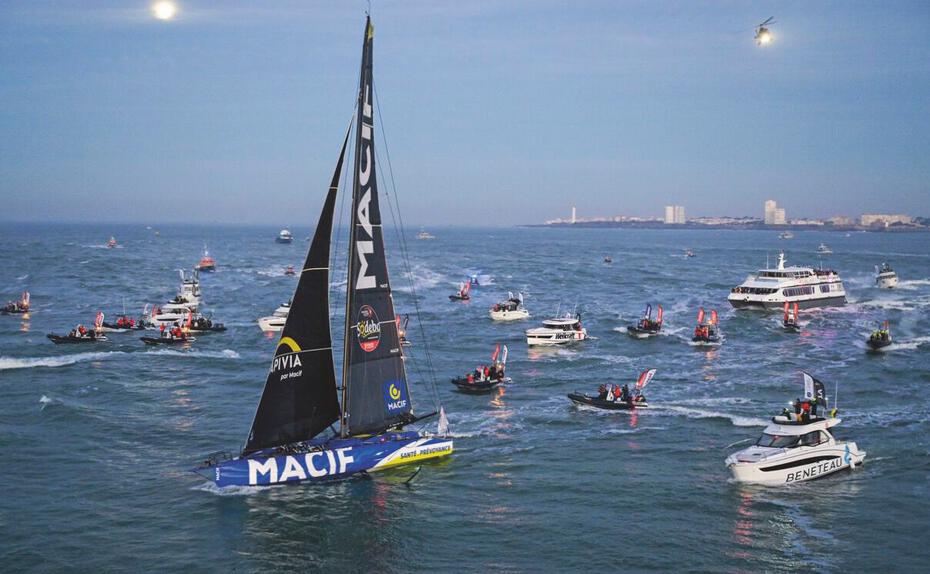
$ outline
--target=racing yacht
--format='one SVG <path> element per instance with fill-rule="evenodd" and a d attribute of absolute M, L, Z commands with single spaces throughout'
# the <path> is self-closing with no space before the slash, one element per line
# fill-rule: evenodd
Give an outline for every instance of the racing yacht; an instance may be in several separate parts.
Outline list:
<path fill-rule="evenodd" d="M 291 301 L 287 301 L 276 309 L 271 316 L 262 317 L 258 319 L 258 323 L 262 331 L 269 332 L 276 332 L 282 330 L 286 322 L 290 309 Z"/>
<path fill-rule="evenodd" d="M 544 320 L 542 327 L 533 328 L 526 331 L 527 345 L 532 346 L 549 346 L 567 344 L 588 339 L 587 330 L 582 326 L 580 314 L 567 314 L 563 316 Z"/>
<path fill-rule="evenodd" d="M 508 292 L 508 299 L 500 302 L 491 307 L 489 314 L 490 318 L 495 321 L 510 321 L 526 319 L 530 317 L 528 310 L 523 305 L 523 293 L 518 293 L 515 297 L 512 292 Z"/>
<path fill-rule="evenodd" d="M 898 278 L 894 270 L 887 263 L 883 263 L 880 269 L 876 267 L 877 276 L 876 277 L 876 285 L 880 288 L 894 288 L 898 283 Z"/>
<path fill-rule="evenodd" d="M 292 301 L 293 309 L 283 327 L 245 443 L 239 454 L 213 453 L 196 470 L 219 486 L 261 486 L 285 483 L 330 481 L 451 455 L 454 447 L 441 406 L 437 413 L 415 414 L 412 388 L 408 384 L 406 360 L 399 343 L 384 239 L 382 235 L 374 142 L 376 113 L 372 71 L 374 28 L 366 18 L 357 106 L 355 134 L 350 236 L 347 252 L 348 272 L 344 336 L 333 341 L 329 300 L 330 245 L 341 172 L 349 140 L 346 136 Z M 438 435 L 404 428 L 439 414 Z M 337 383 L 335 361 L 337 355 L 341 364 L 341 380 Z"/>
<path fill-rule="evenodd" d="M 805 381 L 805 411 L 799 413 L 800 405 L 795 405 L 796 412 L 792 413 L 786 408 L 780 416 L 774 416 L 754 445 L 726 457 L 725 463 L 736 481 L 743 482 L 776 485 L 812 480 L 846 469 L 851 469 L 862 464 L 866 454 L 857 447 L 856 443 L 837 440 L 829 430 L 843 422 L 834 415 L 829 418 L 816 414 L 816 405 L 826 406 L 826 399 L 822 383 L 807 373 L 802 373 Z"/>
<path fill-rule="evenodd" d="M 781 309 L 785 302 L 796 303 L 802 308 L 845 305 L 846 293 L 841 279 L 837 271 L 795 266 L 787 267 L 785 253 L 780 252 L 776 269 L 760 269 L 756 275 L 751 275 L 740 285 L 731 289 L 728 299 L 732 306 L 738 308 Z"/>

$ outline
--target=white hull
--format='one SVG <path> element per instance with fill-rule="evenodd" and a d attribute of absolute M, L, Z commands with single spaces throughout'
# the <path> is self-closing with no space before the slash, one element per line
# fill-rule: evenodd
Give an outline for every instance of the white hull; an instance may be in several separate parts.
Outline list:
<path fill-rule="evenodd" d="M 898 277 L 895 275 L 884 275 L 886 276 L 879 275 L 876 279 L 876 283 L 879 288 L 885 288 L 890 289 L 896 287 L 898 284 Z"/>
<path fill-rule="evenodd" d="M 271 332 L 277 332 L 282 330 L 286 321 L 286 317 L 267 316 L 258 319 L 258 324 L 262 331 Z"/>
<path fill-rule="evenodd" d="M 822 446 L 793 448 L 789 453 L 773 456 L 752 462 L 740 462 L 737 455 L 733 455 L 727 459 L 727 465 L 736 481 L 756 484 L 777 485 L 813 480 L 843 470 L 861 465 L 866 455 L 866 451 L 860 451 L 853 441 Z"/>
<path fill-rule="evenodd" d="M 526 331 L 527 342 L 528 346 L 553 346 L 570 344 L 584 340 L 588 337 L 585 329 L 578 331 L 566 331 L 543 328 L 539 328 Z"/>
<path fill-rule="evenodd" d="M 491 310 L 489 313 L 490 318 L 495 321 L 512 321 L 528 319 L 530 315 L 528 311 L 524 309 L 520 309 L 512 311 L 503 310 L 497 311 Z"/>

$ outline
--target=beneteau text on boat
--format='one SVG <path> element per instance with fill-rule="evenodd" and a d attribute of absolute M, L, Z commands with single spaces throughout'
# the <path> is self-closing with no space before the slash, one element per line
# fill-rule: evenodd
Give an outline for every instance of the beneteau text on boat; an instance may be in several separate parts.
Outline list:
<path fill-rule="evenodd" d="M 785 267 L 786 259 L 783 252 L 779 254 L 777 267 L 773 269 L 760 269 L 757 275 L 751 275 L 741 284 L 731 290 L 728 300 L 735 308 L 754 308 L 781 309 L 785 302 L 796 303 L 802 308 L 845 305 L 846 293 L 841 279 L 836 271 L 793 266 Z"/>
<path fill-rule="evenodd" d="M 803 373 L 805 384 L 805 400 L 795 404 L 795 413 L 785 409 L 780 416 L 774 416 L 755 445 L 730 455 L 725 462 L 736 481 L 776 485 L 811 480 L 861 465 L 866 455 L 866 451 L 860 451 L 855 443 L 839 441 L 831 434 L 830 429 L 840 424 L 842 420 L 834 417 L 828 418 L 817 414 L 818 405 L 826 410 L 826 399 L 823 384 L 807 373 Z"/>

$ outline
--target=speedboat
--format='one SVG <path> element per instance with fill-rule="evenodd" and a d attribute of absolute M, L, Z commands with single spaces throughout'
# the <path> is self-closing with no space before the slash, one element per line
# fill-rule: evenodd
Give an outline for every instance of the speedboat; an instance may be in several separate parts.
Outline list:
<path fill-rule="evenodd" d="M 573 404 L 593 407 L 608 410 L 633 410 L 650 408 L 642 390 L 655 375 L 657 369 L 648 369 L 640 374 L 638 381 L 631 392 L 627 385 L 600 384 L 597 397 L 576 391 L 567 395 Z"/>
<path fill-rule="evenodd" d="M 833 253 L 832 249 L 827 246 L 826 244 L 822 243 L 818 246 L 817 251 L 817 253 L 822 254 L 831 254 Z"/>
<path fill-rule="evenodd" d="M 880 288 L 894 288 L 898 283 L 898 278 L 895 272 L 888 263 L 883 263 L 880 269 L 876 266 L 876 285 Z"/>
<path fill-rule="evenodd" d="M 30 308 L 30 294 L 28 291 L 24 291 L 19 301 L 10 301 L 0 310 L 0 314 L 24 314 L 29 312 Z"/>
<path fill-rule="evenodd" d="M 289 244 L 293 242 L 293 235 L 290 230 L 285 228 L 281 230 L 276 238 L 276 242 L 282 244 Z"/>
<path fill-rule="evenodd" d="M 471 285 L 471 281 L 459 283 L 459 289 L 458 293 L 449 296 L 450 301 L 467 301 L 471 299 L 469 293 Z"/>
<path fill-rule="evenodd" d="M 692 249 L 687 249 L 685 252 L 685 256 L 688 258 L 696 257 Z"/>
<path fill-rule="evenodd" d="M 67 335 L 47 334 L 47 338 L 56 344 L 72 344 L 85 343 L 106 342 L 108 339 L 102 331 L 88 330 L 83 334 L 73 331 Z"/>
<path fill-rule="evenodd" d="M 627 332 L 630 337 L 637 339 L 646 339 L 658 335 L 661 329 L 663 318 L 663 310 L 661 305 L 657 305 L 657 314 L 654 321 L 652 317 L 652 308 L 651 304 L 647 304 L 642 318 L 638 323 L 627 326 Z"/>
<path fill-rule="evenodd" d="M 843 422 L 834 415 L 828 418 L 816 414 L 816 404 L 822 404 L 826 409 L 826 400 L 821 382 L 804 372 L 806 390 L 809 385 L 815 385 L 813 394 L 805 393 L 805 400 L 809 410 L 812 404 L 814 409 L 809 412 L 792 413 L 786 408 L 781 415 L 773 417 L 755 444 L 728 456 L 724 462 L 736 481 L 772 485 L 787 484 L 817 479 L 839 471 L 855 468 L 863 463 L 866 453 L 858 448 L 855 442 L 838 441 L 829 430 Z"/>
<path fill-rule="evenodd" d="M 216 322 L 200 313 L 195 313 L 190 319 L 187 329 L 193 332 L 225 332 L 227 329 L 223 323 Z"/>
<path fill-rule="evenodd" d="M 794 238 L 794 234 L 792 232 L 788 231 L 784 231 L 779 234 L 779 239 L 792 239 Z"/>
<path fill-rule="evenodd" d="M 425 230 L 421 230 L 417 235 L 417 239 L 422 240 L 430 240 L 435 239 L 435 236 Z"/>
<path fill-rule="evenodd" d="M 582 326 L 580 314 L 567 314 L 563 316 L 544 320 L 542 327 L 530 329 L 525 332 L 528 346 L 548 346 L 568 344 L 588 339 L 587 330 Z"/>
<path fill-rule="evenodd" d="M 101 329 L 106 332 L 123 332 L 131 330 L 138 330 L 145 329 L 145 327 L 141 322 L 137 322 L 135 319 L 124 314 L 117 317 L 116 322 L 103 322 Z"/>
<path fill-rule="evenodd" d="M 495 321 L 510 321 L 526 319 L 530 317 L 529 311 L 523 305 L 523 295 L 519 292 L 515 297 L 512 292 L 508 292 L 508 298 L 496 304 L 490 308 L 489 313 L 490 318 Z"/>
<path fill-rule="evenodd" d="M 108 340 L 102 329 L 104 318 L 103 312 L 98 312 L 92 329 L 87 329 L 81 324 L 77 325 L 68 335 L 47 334 L 47 338 L 56 344 L 72 344 L 87 343 L 104 342 Z"/>
<path fill-rule="evenodd" d="M 866 343 L 871 351 L 877 351 L 892 344 L 893 340 L 890 330 L 889 322 L 885 321 L 880 328 L 872 332 Z"/>
<path fill-rule="evenodd" d="M 204 247 L 203 253 L 201 259 L 196 267 L 197 270 L 203 272 L 211 272 L 215 271 L 215 263 L 214 259 L 210 256 L 208 251 L 206 247 Z"/>
<path fill-rule="evenodd" d="M 836 306 L 843 306 L 846 302 L 846 293 L 841 279 L 836 271 L 795 266 L 787 267 L 785 253 L 779 253 L 777 266 L 773 269 L 760 269 L 756 275 L 751 275 L 740 285 L 731 289 L 728 300 L 733 307 L 740 308 L 781 309 L 785 302 L 798 303 L 801 308 Z"/>
<path fill-rule="evenodd" d="M 180 335 L 171 334 L 169 330 L 166 329 L 160 336 L 156 337 L 146 336 L 140 337 L 140 340 L 147 345 L 153 346 L 160 345 L 183 345 L 194 340 L 194 338 L 182 332 Z"/>
<path fill-rule="evenodd" d="M 473 371 L 462 376 L 451 379 L 451 383 L 457 387 L 462 392 L 475 394 L 488 392 L 502 384 L 512 382 L 505 374 L 508 351 L 506 345 L 502 349 L 499 343 L 491 357 L 491 364 L 479 366 Z"/>
<path fill-rule="evenodd" d="M 611 264 L 613 261 L 612 257 L 608 255 L 604 257 L 604 263 L 607 264 Z"/>
<path fill-rule="evenodd" d="M 115 237 L 111 236 L 108 240 L 105 246 L 109 249 L 115 248 L 118 245 L 116 240 Z"/>
<path fill-rule="evenodd" d="M 798 322 L 799 315 L 798 308 L 798 304 L 795 302 L 793 308 L 790 308 L 790 304 L 786 301 L 784 305 L 784 310 L 783 327 L 786 331 L 794 333 L 800 332 L 800 326 Z"/>
<path fill-rule="evenodd" d="M 269 332 L 276 332 L 282 330 L 289 314 L 291 301 L 289 301 L 284 303 L 275 310 L 271 316 L 262 317 L 258 319 L 258 323 L 262 331 Z"/>
<path fill-rule="evenodd" d="M 716 310 L 711 311 L 709 320 L 705 321 L 705 312 L 703 308 L 700 308 L 697 318 L 697 324 L 692 338 L 692 342 L 702 345 L 717 345 L 722 343 L 722 337 L 719 330 L 718 321 L 718 316 Z"/>

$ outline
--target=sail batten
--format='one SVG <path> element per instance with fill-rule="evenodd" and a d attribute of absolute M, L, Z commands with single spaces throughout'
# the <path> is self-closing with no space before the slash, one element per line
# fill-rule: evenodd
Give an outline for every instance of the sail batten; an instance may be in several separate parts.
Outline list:
<path fill-rule="evenodd" d="M 343 416 L 341 430 L 343 436 L 379 433 L 389 428 L 404 424 L 413 419 L 412 409 L 395 316 L 387 265 L 380 210 L 374 147 L 373 78 L 372 72 L 373 50 L 373 29 L 369 17 L 366 21 L 359 86 L 355 149 L 347 290 L 345 345 L 343 377 Z"/>
<path fill-rule="evenodd" d="M 329 264 L 332 229 L 337 193 L 349 137 L 347 132 L 305 263 L 275 353 L 249 435 L 243 450 L 243 454 L 311 439 L 339 419 L 340 409 L 337 394 L 329 316 Z"/>

